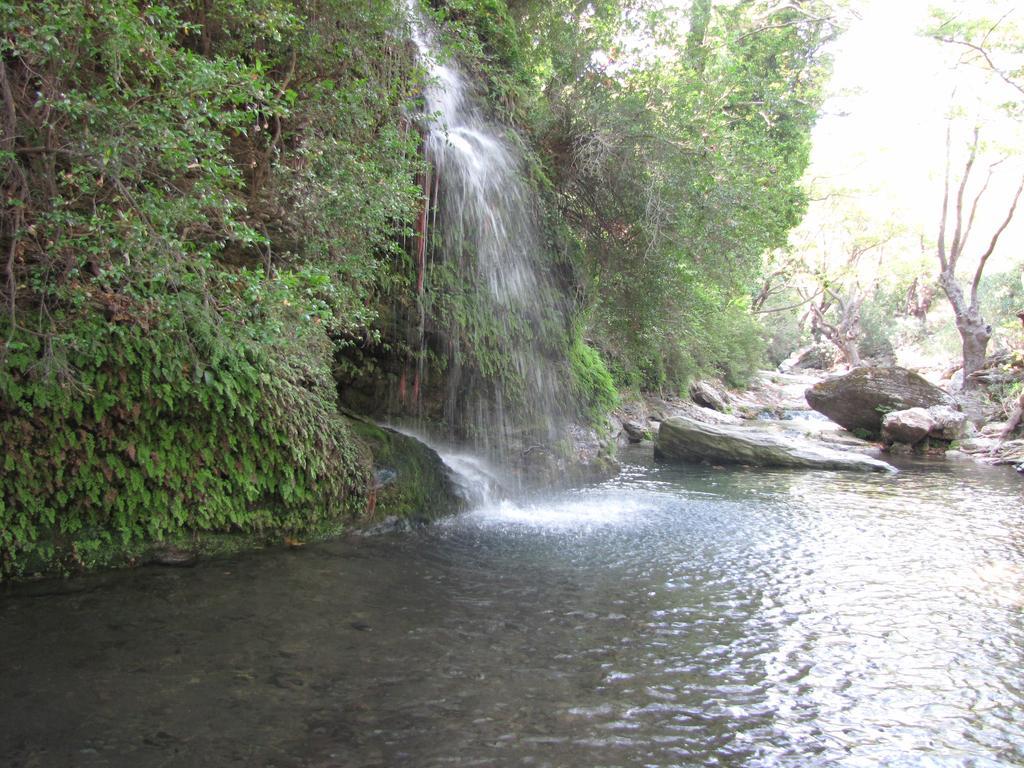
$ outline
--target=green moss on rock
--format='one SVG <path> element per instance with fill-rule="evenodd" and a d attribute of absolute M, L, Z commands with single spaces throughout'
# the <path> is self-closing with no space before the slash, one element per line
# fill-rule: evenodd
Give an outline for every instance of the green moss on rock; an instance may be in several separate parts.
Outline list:
<path fill-rule="evenodd" d="M 389 428 L 381 427 L 359 418 L 354 417 L 347 419 L 350 429 L 363 445 L 373 469 L 366 511 L 358 518 L 361 525 L 369 525 L 391 517 L 418 522 L 426 522 L 464 509 L 466 502 L 453 479 L 450 471 L 436 452 L 418 440 Z"/>

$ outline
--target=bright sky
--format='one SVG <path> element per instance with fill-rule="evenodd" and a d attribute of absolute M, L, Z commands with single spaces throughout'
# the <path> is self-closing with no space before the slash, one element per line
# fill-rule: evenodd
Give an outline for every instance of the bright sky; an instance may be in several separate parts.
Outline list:
<path fill-rule="evenodd" d="M 865 209 L 879 216 L 897 215 L 905 224 L 922 229 L 930 239 L 936 234 L 941 201 L 946 116 L 955 84 L 961 81 L 959 101 L 980 90 L 976 83 L 961 84 L 972 72 L 954 72 L 950 66 L 950 48 L 917 36 L 916 32 L 928 23 L 928 10 L 937 0 L 855 0 L 850 4 L 860 17 L 834 48 L 834 75 L 825 112 L 815 131 L 811 176 L 827 178 L 832 186 L 865 190 L 861 203 Z M 1021 163 L 1009 167 L 987 196 L 991 204 L 985 221 L 979 215 L 974 246 L 986 245 L 997 220 L 1002 220 L 1019 177 Z M 1005 233 L 991 265 L 1005 267 L 1024 260 L 1024 210 L 1019 210 L 1013 227 Z M 961 3 L 969 12 L 984 13 L 985 2 Z M 1000 131 L 993 121 L 984 123 L 982 132 L 996 138 Z M 1010 94 L 1004 85 L 999 98 L 1008 99 Z"/>

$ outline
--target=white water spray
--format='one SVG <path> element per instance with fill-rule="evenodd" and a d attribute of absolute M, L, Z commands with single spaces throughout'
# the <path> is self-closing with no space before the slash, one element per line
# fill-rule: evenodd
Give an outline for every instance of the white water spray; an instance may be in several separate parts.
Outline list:
<path fill-rule="evenodd" d="M 493 358 L 490 371 L 472 360 L 480 349 L 467 349 L 464 323 L 439 329 L 446 342 L 448 391 L 444 415 L 455 437 L 469 439 L 475 448 L 492 455 L 529 440 L 554 441 L 575 411 L 564 350 L 559 350 L 556 340 L 564 337 L 567 326 L 565 302 L 547 267 L 538 222 L 540 208 L 536 194 L 524 181 L 524 161 L 509 130 L 486 118 L 483 102 L 456 61 L 443 61 L 435 32 L 419 11 L 415 0 L 407 0 L 412 37 L 429 77 L 424 90 L 424 144 L 431 171 L 424 184 L 426 207 L 421 222 L 419 255 L 421 275 L 427 270 L 427 262 L 455 269 L 461 283 L 467 286 L 471 312 L 486 323 L 487 351 Z M 429 274 L 421 287 L 428 295 L 433 288 Z"/>

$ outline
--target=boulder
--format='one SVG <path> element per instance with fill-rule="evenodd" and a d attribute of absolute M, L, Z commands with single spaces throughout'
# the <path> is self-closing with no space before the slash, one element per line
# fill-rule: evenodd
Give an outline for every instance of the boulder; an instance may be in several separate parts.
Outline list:
<path fill-rule="evenodd" d="M 520 488 L 564 487 L 608 479 L 618 474 L 619 465 L 614 456 L 615 446 L 614 437 L 609 434 L 601 434 L 594 427 L 571 423 L 563 433 L 565 437 L 556 445 L 533 444 L 528 446 L 502 469 L 514 476 Z"/>
<path fill-rule="evenodd" d="M 954 396 L 957 409 L 965 414 L 967 421 L 974 426 L 981 427 L 997 417 L 998 410 L 981 390 L 957 391 Z"/>
<path fill-rule="evenodd" d="M 967 414 L 949 406 L 934 406 L 927 410 L 934 423 L 929 432 L 930 437 L 949 442 L 961 440 L 974 430 L 969 421 Z"/>
<path fill-rule="evenodd" d="M 918 407 L 905 410 L 890 412 L 883 417 L 881 434 L 884 442 L 888 444 L 898 443 L 913 445 L 927 437 L 935 425 L 934 420 L 927 409 Z"/>
<path fill-rule="evenodd" d="M 414 437 L 360 418 L 350 417 L 347 421 L 352 432 L 356 435 L 363 447 L 364 461 L 373 468 L 369 488 L 369 505 L 357 522 L 365 527 L 371 527 L 390 517 L 417 523 L 427 522 L 448 514 L 454 514 L 466 508 L 468 500 L 463 489 L 436 451 Z"/>
<path fill-rule="evenodd" d="M 627 436 L 628 442 L 632 444 L 640 443 L 649 437 L 649 432 L 642 427 L 638 422 L 632 421 L 624 421 L 622 424 L 623 431 Z"/>
<path fill-rule="evenodd" d="M 638 443 L 650 438 L 649 428 L 650 410 L 648 404 L 640 398 L 629 400 L 624 399 L 616 410 L 609 415 L 609 432 L 614 435 L 617 448 Z"/>
<path fill-rule="evenodd" d="M 743 420 L 734 414 L 724 413 L 698 405 L 688 400 L 652 398 L 650 402 L 651 410 L 650 420 L 654 422 L 660 422 L 675 416 L 681 416 L 708 423 L 742 424 Z"/>
<path fill-rule="evenodd" d="M 877 438 L 881 433 L 883 416 L 887 413 L 915 408 L 928 408 L 939 405 L 954 405 L 951 397 L 918 374 L 900 367 L 878 368 L 860 367 L 844 375 L 823 380 L 806 391 L 805 396 L 810 407 L 851 431 L 864 433 Z"/>
<path fill-rule="evenodd" d="M 894 468 L 884 462 L 859 454 L 849 453 L 814 444 L 807 440 L 777 435 L 757 428 L 710 424 L 676 416 L 661 422 L 655 446 L 655 456 L 661 459 L 693 463 L 703 462 L 772 467 L 834 469 L 868 471 L 894 471 Z"/>
<path fill-rule="evenodd" d="M 837 363 L 837 352 L 832 345 L 822 343 L 797 350 L 785 361 L 780 366 L 780 370 L 784 372 L 807 370 L 827 370 Z"/>
<path fill-rule="evenodd" d="M 726 395 L 720 392 L 714 387 L 706 382 L 700 381 L 694 381 L 689 388 L 689 393 L 692 400 L 700 406 L 724 413 L 729 410 L 728 399 Z"/>
<path fill-rule="evenodd" d="M 928 409 L 916 408 L 891 412 L 884 416 L 882 426 L 882 439 L 887 444 L 904 444 L 910 446 L 916 445 L 927 439 L 938 442 L 940 448 L 943 443 L 949 443 L 964 438 L 968 432 L 968 422 L 965 414 L 948 406 L 934 406 Z"/>

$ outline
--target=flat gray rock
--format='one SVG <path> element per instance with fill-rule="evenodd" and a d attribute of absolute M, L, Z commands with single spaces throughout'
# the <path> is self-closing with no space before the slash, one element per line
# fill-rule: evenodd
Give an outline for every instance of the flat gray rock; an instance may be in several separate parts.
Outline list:
<path fill-rule="evenodd" d="M 859 454 L 841 451 L 818 445 L 807 440 L 774 434 L 757 428 L 705 423 L 681 417 L 674 417 L 661 422 L 655 446 L 655 455 L 659 458 L 690 463 L 702 462 L 771 467 L 808 468 L 865 471 L 896 471 L 894 467 L 882 461 Z"/>

